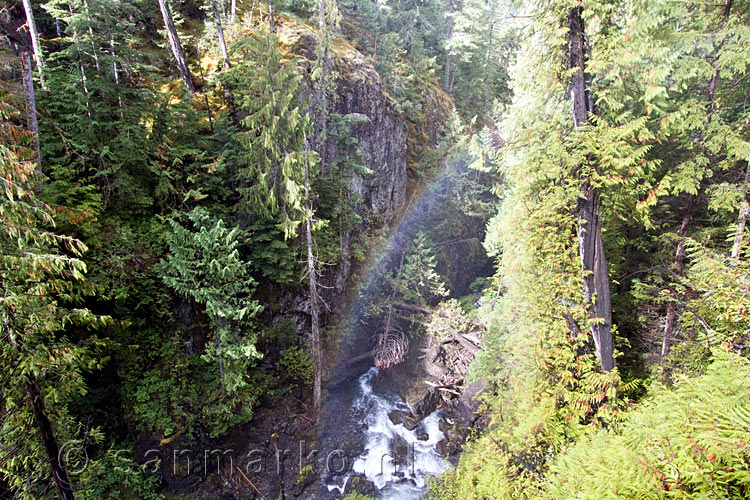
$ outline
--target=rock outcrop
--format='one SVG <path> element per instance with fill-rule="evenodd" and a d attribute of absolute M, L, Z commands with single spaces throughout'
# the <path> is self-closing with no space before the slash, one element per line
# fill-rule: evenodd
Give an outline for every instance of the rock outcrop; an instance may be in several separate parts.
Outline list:
<path fill-rule="evenodd" d="M 434 81 L 425 83 L 422 103 L 418 104 L 419 117 L 409 117 L 390 94 L 370 59 L 345 40 L 337 38 L 328 54 L 333 72 L 337 75 L 335 97 L 329 104 L 338 115 L 352 118 L 350 132 L 363 153 L 364 165 L 370 173 L 352 175 L 350 187 L 353 195 L 360 200 L 359 213 L 380 225 L 389 224 L 402 213 L 407 200 L 409 169 L 414 167 L 425 150 L 438 145 L 453 107 L 451 100 Z M 317 58 L 316 50 L 318 39 L 315 29 L 297 20 L 282 17 L 277 24 L 277 31 L 284 52 L 300 58 L 300 71 L 307 73 L 311 61 Z M 328 268 L 322 281 L 329 287 L 323 296 L 335 315 L 342 306 L 341 297 L 346 294 L 352 270 L 351 248 L 352 234 L 341 234 L 341 258 L 335 267 Z M 324 171 L 338 156 L 349 154 L 335 136 L 330 134 L 325 143 L 314 144 L 314 148 L 321 154 Z M 309 303 L 304 297 L 289 298 L 294 307 L 281 307 L 285 312 L 308 314 Z M 320 96 L 310 91 L 311 110 L 317 110 Z M 315 120 L 316 136 L 320 136 L 324 118 L 316 115 Z"/>
<path fill-rule="evenodd" d="M 350 130 L 362 150 L 366 167 L 371 170 L 371 174 L 354 176 L 351 187 L 367 209 L 383 216 L 386 222 L 391 220 L 403 207 L 406 197 L 407 142 L 408 138 L 407 120 L 385 88 L 381 78 L 368 58 L 343 39 L 337 39 L 329 53 L 332 69 L 338 76 L 336 83 L 336 97 L 333 103 L 333 112 L 342 115 L 356 115 L 367 120 L 357 120 Z M 278 27 L 279 36 L 287 51 L 302 58 L 303 63 L 316 59 L 317 36 L 312 28 L 297 21 L 287 20 Z M 329 164 L 342 152 L 336 138 L 329 137 L 325 145 L 317 144 L 316 150 L 323 155 L 324 165 Z M 311 101 L 311 109 L 317 109 L 317 96 L 313 95 Z M 322 117 L 316 117 L 316 130 L 322 127 Z M 439 135 L 437 119 L 433 136 L 436 142 Z"/>

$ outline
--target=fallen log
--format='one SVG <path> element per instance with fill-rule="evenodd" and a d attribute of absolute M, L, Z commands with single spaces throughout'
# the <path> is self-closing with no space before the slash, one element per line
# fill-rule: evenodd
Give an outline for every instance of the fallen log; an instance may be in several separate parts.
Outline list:
<path fill-rule="evenodd" d="M 345 362 L 345 366 L 349 366 L 363 361 L 374 356 L 375 352 L 373 350 L 354 357 Z"/>

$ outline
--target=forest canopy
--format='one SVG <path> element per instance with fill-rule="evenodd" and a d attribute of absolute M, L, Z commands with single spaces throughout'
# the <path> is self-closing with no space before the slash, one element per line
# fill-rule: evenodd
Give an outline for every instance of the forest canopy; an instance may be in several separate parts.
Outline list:
<path fill-rule="evenodd" d="M 317 442 L 329 382 L 343 364 L 353 310 L 371 336 L 355 354 L 385 371 L 402 363 L 421 342 L 456 345 L 472 354 L 441 394 L 454 400 L 476 380 L 485 386 L 478 423 L 449 472 L 432 479 L 424 495 L 430 499 L 619 498 L 750 498 L 750 312 L 750 249 L 745 232 L 750 208 L 750 4 L 745 0 L 556 0 L 279 0 L 0 0 L 0 499 L 158 499 L 194 488 L 153 467 L 139 454 L 143 449 L 227 443 L 269 420 L 291 419 L 298 434 Z M 308 487 L 306 471 L 278 487 Z M 244 492 L 261 495 L 253 479 L 245 476 Z M 397 230 L 406 223 L 413 230 L 407 242 Z M 67 450 L 68 443 L 82 443 L 75 458 Z"/>

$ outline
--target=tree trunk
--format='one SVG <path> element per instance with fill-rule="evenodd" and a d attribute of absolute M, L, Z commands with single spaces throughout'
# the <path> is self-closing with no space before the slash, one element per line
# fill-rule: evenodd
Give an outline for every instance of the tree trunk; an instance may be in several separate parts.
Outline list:
<path fill-rule="evenodd" d="M 447 92 L 450 89 L 451 73 L 451 55 L 450 48 L 446 48 L 445 61 L 445 72 L 444 85 Z M 447 43 L 451 39 L 452 35 L 453 27 L 453 19 L 452 15 L 448 19 L 448 21 L 445 39 Z M 452 0 L 449 0 L 448 4 L 449 10 L 449 14 L 453 13 L 453 4 Z"/>
<path fill-rule="evenodd" d="M 737 265 L 739 261 L 739 257 L 742 245 L 747 218 L 750 211 L 750 203 L 748 199 L 748 183 L 750 183 L 750 163 L 749 161 L 745 173 L 744 182 L 742 188 L 743 198 L 739 213 L 737 226 L 731 254 L 731 261 L 733 265 Z"/>
<path fill-rule="evenodd" d="M 248 24 L 248 27 L 252 28 L 253 24 L 253 22 L 254 12 L 257 0 L 253 0 L 253 4 L 251 6 Z M 262 10 L 263 9 L 259 8 L 259 19 L 263 20 L 262 19 Z"/>
<path fill-rule="evenodd" d="M 269 0 L 268 4 L 269 8 L 269 28 L 271 33 L 275 33 L 275 29 L 274 12 L 273 0 Z"/>
<path fill-rule="evenodd" d="M 39 73 L 40 82 L 42 89 L 46 89 L 45 84 L 43 71 L 45 66 L 43 53 L 40 44 L 39 37 L 31 4 L 31 0 L 23 0 L 23 4 L 26 16 L 29 31 L 35 58 Z"/>
<path fill-rule="evenodd" d="M 91 108 L 88 96 L 87 80 L 84 67 L 81 61 L 80 54 L 77 54 L 81 79 L 82 87 L 84 93 L 86 97 L 86 104 L 87 114 L 90 119 L 92 117 L 91 112 Z M 73 26 L 73 38 L 75 43 L 78 44 L 79 37 L 77 29 Z M 71 4 L 68 4 L 69 13 L 73 16 L 74 12 Z"/>
<path fill-rule="evenodd" d="M 84 0 L 83 4 L 85 9 L 87 22 L 88 22 L 88 28 L 90 39 L 90 43 L 92 52 L 92 56 L 95 62 L 95 65 L 98 75 L 101 75 L 101 71 L 100 67 L 97 46 L 96 48 L 94 37 L 94 32 L 92 26 L 92 20 L 90 16 L 89 8 L 87 0 Z"/>
<path fill-rule="evenodd" d="M 178 71 L 186 86 L 192 93 L 195 89 L 185 58 L 181 43 L 178 36 L 169 7 L 166 0 L 158 0 L 159 5 L 163 18 L 167 33 L 167 37 L 175 60 Z"/>
<path fill-rule="evenodd" d="M 196 44 L 196 53 L 199 70 L 201 78 L 202 87 L 202 91 L 204 98 L 205 105 L 210 128 L 212 134 L 214 133 L 214 129 L 213 125 L 211 109 L 209 103 L 205 86 L 205 79 L 204 74 L 202 68 L 202 64 L 198 44 Z"/>
<path fill-rule="evenodd" d="M 231 6 L 230 23 L 233 24 L 236 22 L 236 0 L 231 0 Z"/>
<path fill-rule="evenodd" d="M 612 333 L 611 304 L 607 266 L 604 250 L 600 220 L 598 214 L 598 195 L 588 180 L 582 179 L 578 202 L 578 231 L 579 251 L 582 265 L 584 298 L 587 303 L 592 335 L 602 370 L 609 371 L 614 368 L 614 342 Z M 569 68 L 575 69 L 571 83 L 572 112 L 575 128 L 587 123 L 588 113 L 594 111 L 587 86 L 586 64 L 587 52 L 583 19 L 581 18 L 582 9 L 578 7 L 570 10 L 568 15 L 569 39 Z"/>
<path fill-rule="evenodd" d="M 29 403 L 32 409 L 35 424 L 42 440 L 50 464 L 52 476 L 54 480 L 61 500 L 75 500 L 73 489 L 68 477 L 67 472 L 60 460 L 60 450 L 50 421 L 46 414 L 44 402 L 39 385 L 36 381 L 32 380 L 26 384 L 26 391 Z"/>
<path fill-rule="evenodd" d="M 22 66 L 22 80 L 26 105 L 27 123 L 28 128 L 33 134 L 33 146 L 36 153 L 37 172 L 42 176 L 42 168 L 40 148 L 36 104 L 31 67 L 31 63 L 28 51 L 20 48 L 19 55 Z"/>
<path fill-rule="evenodd" d="M 314 408 L 317 415 L 321 407 L 322 391 L 322 356 L 319 331 L 319 312 L 317 278 L 313 248 L 312 225 L 313 207 L 310 188 L 309 144 L 306 135 L 304 135 L 305 153 L 305 202 L 308 213 L 305 221 L 307 250 L 307 268 L 309 283 L 311 324 L 312 352 L 314 373 L 313 392 Z"/>
<path fill-rule="evenodd" d="M 117 67 L 117 63 L 115 59 L 115 53 L 114 42 L 112 38 L 110 38 L 110 54 L 113 59 L 112 66 L 114 79 L 117 90 L 118 98 L 118 105 L 121 111 L 120 110 L 121 119 L 123 116 L 122 110 L 123 106 L 123 102 L 120 87 L 120 83 L 119 72 Z"/>
<path fill-rule="evenodd" d="M 692 215 L 692 209 L 696 196 L 690 195 L 686 204 L 685 211 L 680 227 L 677 233 L 679 239 L 674 260 L 674 273 L 681 274 L 684 268 L 685 254 L 685 248 L 687 231 Z M 669 353 L 677 318 L 677 312 L 674 304 L 670 303 L 668 307 L 664 330 L 663 334 L 661 356 L 665 356 Z"/>
<path fill-rule="evenodd" d="M 227 48 L 224 35 L 223 28 L 221 21 L 220 13 L 217 5 L 216 0 L 212 0 L 212 6 L 214 13 L 214 17 L 217 27 L 220 48 L 223 59 L 224 67 L 225 71 L 230 69 L 230 64 L 228 56 Z"/>
<path fill-rule="evenodd" d="M 676 273 L 681 273 L 684 267 L 684 250 L 686 241 L 687 229 L 689 223 L 692 215 L 692 209 L 696 196 L 690 195 L 686 207 L 686 212 L 677 235 L 680 237 L 675 255 L 675 259 L 674 264 Z M 677 317 L 677 311 L 672 303 L 668 307 L 662 343 L 661 355 L 666 356 L 669 352 Z M 719 74 L 718 61 L 718 56 L 716 61 L 713 66 L 713 74 L 708 86 L 707 93 L 708 104 L 706 121 L 707 125 L 711 122 L 714 112 L 714 102 L 716 86 L 718 81 Z M 733 0 L 727 0 L 722 17 L 721 29 L 723 29 L 728 21 L 731 10 Z M 738 231 L 741 222 L 743 231 L 736 234 L 735 239 L 735 244 L 737 244 L 737 234 L 741 236 L 744 229 L 743 211 L 741 208 L 740 215 L 740 220 L 738 224 Z M 723 41 L 714 46 L 714 55 L 717 56 L 723 45 Z"/>

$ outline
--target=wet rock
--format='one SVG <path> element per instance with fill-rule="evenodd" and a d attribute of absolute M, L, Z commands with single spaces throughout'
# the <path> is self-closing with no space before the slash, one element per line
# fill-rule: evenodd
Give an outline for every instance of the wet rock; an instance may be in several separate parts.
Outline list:
<path fill-rule="evenodd" d="M 388 414 L 389 418 L 394 425 L 403 425 L 407 430 L 412 431 L 419 427 L 419 421 L 411 416 L 409 413 L 399 410 L 393 410 Z"/>
<path fill-rule="evenodd" d="M 306 469 L 303 468 L 303 472 L 297 480 L 292 492 L 295 497 L 300 496 L 305 490 L 308 487 L 312 484 L 318 479 L 318 475 L 316 474 L 312 467 Z"/>
<path fill-rule="evenodd" d="M 407 413 L 399 410 L 392 410 L 388 415 L 389 418 L 393 424 L 394 425 L 400 425 L 402 424 L 404 419 L 407 415 Z"/>
<path fill-rule="evenodd" d="M 375 496 L 377 489 L 372 481 L 367 480 L 364 476 L 356 475 L 349 480 L 344 490 L 344 496 L 347 496 L 351 493 L 356 492 L 362 495 L 369 496 Z"/>
<path fill-rule="evenodd" d="M 449 455 L 448 444 L 447 440 L 443 439 L 436 444 L 436 450 L 441 456 L 446 457 Z"/>
<path fill-rule="evenodd" d="M 448 420 L 447 418 L 441 418 L 439 421 L 438 425 L 439 429 L 442 433 L 446 433 L 449 428 L 453 425 L 453 422 Z"/>
<path fill-rule="evenodd" d="M 436 410 L 442 399 L 438 391 L 434 389 L 431 389 L 420 399 L 411 404 L 407 401 L 411 415 L 418 421 L 420 421 Z"/>
<path fill-rule="evenodd" d="M 417 439 L 421 441 L 428 441 L 429 439 L 429 434 L 426 432 L 419 432 L 417 435 Z"/>
<path fill-rule="evenodd" d="M 406 464 L 409 457 L 410 446 L 404 439 L 399 436 L 397 436 L 394 440 L 391 447 L 391 453 L 393 457 L 394 464 L 398 465 L 402 465 Z"/>
<path fill-rule="evenodd" d="M 473 423 L 475 419 L 475 413 L 479 407 L 481 395 L 489 389 L 489 385 L 486 380 L 481 380 L 474 383 L 467 388 L 460 397 L 452 413 L 460 424 L 467 426 Z"/>

